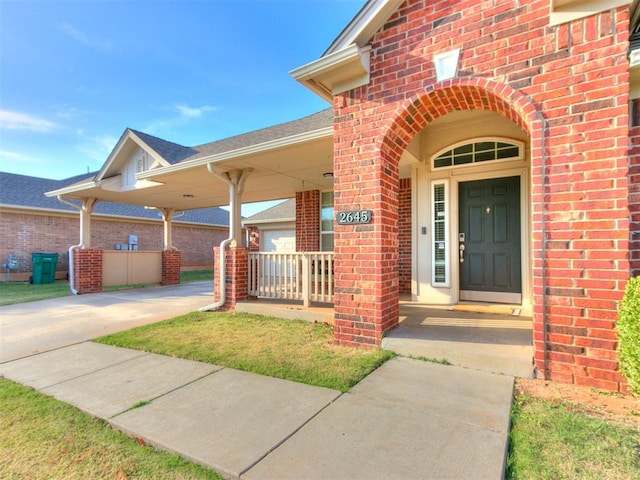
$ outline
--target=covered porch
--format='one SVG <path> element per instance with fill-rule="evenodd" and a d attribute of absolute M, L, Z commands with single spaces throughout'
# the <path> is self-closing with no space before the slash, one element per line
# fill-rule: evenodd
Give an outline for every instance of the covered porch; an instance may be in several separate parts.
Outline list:
<path fill-rule="evenodd" d="M 399 326 L 387 332 L 382 341 L 382 348 L 393 351 L 401 355 L 438 361 L 445 361 L 457 366 L 488 372 L 528 378 L 534 378 L 532 335 L 532 317 L 515 305 L 500 305 L 464 303 L 453 306 L 432 305 L 414 302 L 405 295 L 400 298 L 399 311 Z M 312 302 L 307 308 L 299 301 L 268 298 L 240 301 L 236 305 L 235 311 L 334 325 L 334 310 L 332 304 Z"/>

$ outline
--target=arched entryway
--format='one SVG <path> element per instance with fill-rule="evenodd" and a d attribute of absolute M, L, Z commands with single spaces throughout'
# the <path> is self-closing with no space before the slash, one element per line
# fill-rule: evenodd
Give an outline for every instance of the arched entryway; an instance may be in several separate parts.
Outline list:
<path fill-rule="evenodd" d="M 363 146 L 341 152 L 338 130 L 335 168 L 337 172 L 336 205 L 338 210 L 352 204 L 371 209 L 377 222 L 370 228 L 373 240 L 370 251 L 370 263 L 384 267 L 362 280 L 341 284 L 340 279 L 356 272 L 354 268 L 337 267 L 336 324 L 337 343 L 371 343 L 357 341 L 358 330 L 366 330 L 368 321 L 380 342 L 384 331 L 397 325 L 399 295 L 398 266 L 402 261 L 398 239 L 402 236 L 400 186 L 404 178 L 411 178 L 412 271 L 411 294 L 415 300 L 444 304 L 456 304 L 470 292 L 472 301 L 483 300 L 474 296 L 487 290 L 461 287 L 463 273 L 458 256 L 461 234 L 469 235 L 461 227 L 460 207 L 478 211 L 479 205 L 464 206 L 461 195 L 479 190 L 498 192 L 508 189 L 507 206 L 515 202 L 516 223 L 509 227 L 518 234 L 514 240 L 518 248 L 515 274 L 509 273 L 518 285 L 509 287 L 517 297 L 506 298 L 506 302 L 531 306 L 535 292 L 542 287 L 542 277 L 535 247 L 541 243 L 542 233 L 539 218 L 542 206 L 543 158 L 543 121 L 529 99 L 507 86 L 485 79 L 454 79 L 437 85 L 414 97 L 395 109 L 380 107 L 377 112 L 366 112 L 352 124 L 364 129 L 369 120 L 378 132 L 374 156 Z M 363 265 L 366 255 L 353 228 L 336 232 L 337 266 L 344 261 L 350 266 Z M 360 167 L 359 177 L 376 180 L 374 200 L 363 199 L 353 192 L 353 186 L 342 182 L 342 174 L 353 173 L 354 167 Z M 466 158 L 448 165 L 436 159 L 447 152 L 453 154 L 476 146 L 482 147 L 469 163 Z M 493 264 L 494 274 L 508 271 L 504 263 Z M 440 227 L 446 235 L 441 240 L 433 236 Z M 502 155 L 501 150 L 516 148 L 517 154 Z M 495 157 L 489 161 L 483 160 L 491 148 Z M 436 249 L 443 249 L 446 256 L 436 258 Z M 386 269 L 384 260 L 392 261 L 393 269 Z M 491 213 L 499 201 L 491 199 Z M 445 266 L 445 272 L 436 271 L 437 264 Z M 544 337 L 536 335 L 536 324 L 534 320 L 534 339 Z M 353 160 L 348 164 L 344 163 L 346 156 Z M 369 287 L 366 296 L 361 286 Z M 360 190 L 367 186 L 360 182 Z"/>

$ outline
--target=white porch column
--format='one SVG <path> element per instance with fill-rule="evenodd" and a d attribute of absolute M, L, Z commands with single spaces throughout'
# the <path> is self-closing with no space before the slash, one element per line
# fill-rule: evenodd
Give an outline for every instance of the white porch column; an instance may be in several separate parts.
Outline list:
<path fill-rule="evenodd" d="M 173 248 L 172 241 L 172 224 L 174 209 L 172 208 L 159 208 L 160 213 L 162 214 L 163 224 L 163 250 L 170 250 Z"/>
<path fill-rule="evenodd" d="M 86 249 L 91 249 L 91 217 L 95 206 L 97 202 L 97 198 L 82 198 L 82 205 L 80 208 L 80 235 L 79 248 Z"/>
<path fill-rule="evenodd" d="M 223 172 L 217 172 L 212 164 L 207 164 L 208 171 L 229 185 L 229 206 L 230 210 L 229 237 L 231 246 L 237 246 L 242 244 L 242 219 L 241 215 L 242 195 L 246 179 L 252 170 L 251 168 L 239 170 L 234 170 Z"/>

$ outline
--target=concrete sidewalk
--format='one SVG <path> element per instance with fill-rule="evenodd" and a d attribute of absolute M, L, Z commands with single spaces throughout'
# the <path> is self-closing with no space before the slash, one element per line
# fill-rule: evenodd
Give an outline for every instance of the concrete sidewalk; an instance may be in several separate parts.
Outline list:
<path fill-rule="evenodd" d="M 231 478 L 252 479 L 445 479 L 501 479 L 504 472 L 513 384 L 513 377 L 401 358 L 386 363 L 346 393 L 263 376 L 217 366 L 88 342 L 89 338 L 189 312 L 211 301 L 211 282 L 168 287 L 72 297 L 0 308 L 0 375 L 33 388 L 75 406 L 148 443 L 210 467 Z"/>
<path fill-rule="evenodd" d="M 32 387 L 109 422 L 112 426 L 146 442 L 212 468 L 231 478 L 254 479 L 441 479 L 500 479 L 503 475 L 508 434 L 513 378 L 403 358 L 388 362 L 347 393 L 271 378 L 227 368 L 93 343 L 86 342 L 1 364 L 0 375 Z"/>

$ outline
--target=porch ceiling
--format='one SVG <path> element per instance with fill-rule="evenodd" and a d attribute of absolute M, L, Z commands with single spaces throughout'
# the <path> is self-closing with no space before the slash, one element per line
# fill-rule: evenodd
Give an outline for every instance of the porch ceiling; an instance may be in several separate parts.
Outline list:
<path fill-rule="evenodd" d="M 65 198 L 80 198 L 94 197 L 101 201 L 186 210 L 229 205 L 229 185 L 207 171 L 207 164 L 212 164 L 217 172 L 222 172 L 249 168 L 253 169 L 246 179 L 242 201 L 246 203 L 294 197 L 297 191 L 313 189 L 332 189 L 333 178 L 326 178 L 322 175 L 333 170 L 333 138 L 330 134 L 305 141 L 262 150 L 258 149 L 246 153 L 240 152 L 235 155 L 227 155 L 223 158 L 204 158 L 146 172 L 137 176 L 139 180 L 135 189 L 124 191 L 106 190 L 107 184 L 88 182 L 83 186 L 77 185 L 49 194 L 61 194 Z"/>

